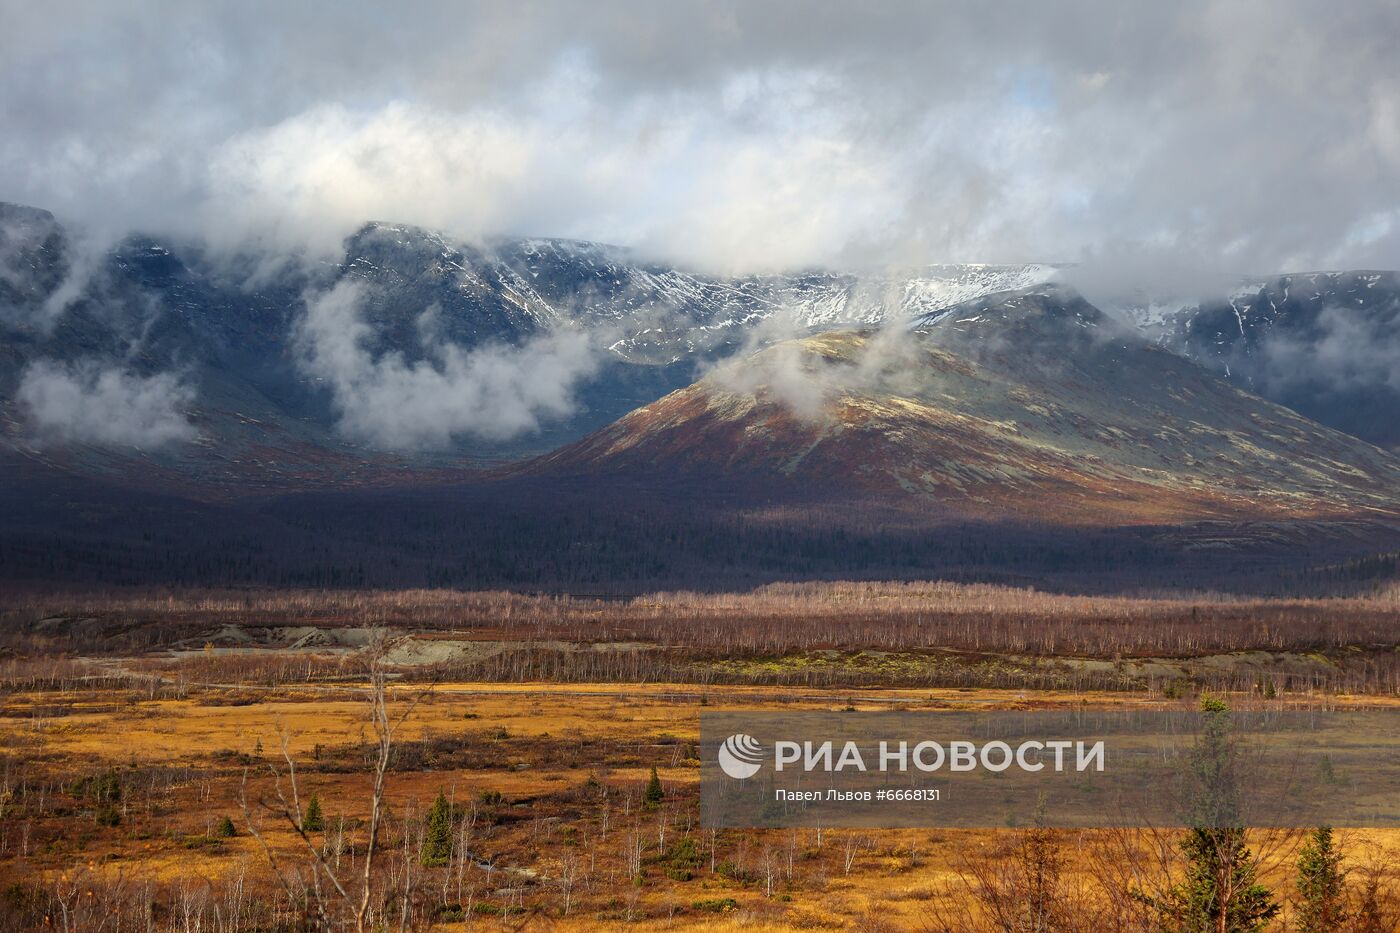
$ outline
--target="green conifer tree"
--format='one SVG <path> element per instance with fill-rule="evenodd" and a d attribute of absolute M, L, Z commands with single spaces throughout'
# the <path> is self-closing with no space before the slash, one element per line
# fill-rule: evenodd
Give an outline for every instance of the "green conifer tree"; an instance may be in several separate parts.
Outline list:
<path fill-rule="evenodd" d="M 324 828 L 324 819 L 318 795 L 313 793 L 309 799 L 306 812 L 302 820 L 302 831 L 307 832 L 321 832 Z"/>
<path fill-rule="evenodd" d="M 643 801 L 647 809 L 657 809 L 664 798 L 664 792 L 656 768 L 652 767 L 649 779 L 644 792 Z"/>
<path fill-rule="evenodd" d="M 1202 699 L 1203 731 L 1189 761 L 1196 788 L 1189 817 L 1191 828 L 1179 845 L 1186 861 L 1186 877 L 1162 899 L 1148 899 L 1158 914 L 1162 929 L 1176 933 L 1257 933 L 1282 909 L 1268 888 L 1257 881 L 1258 863 L 1246 843 L 1241 813 L 1240 790 L 1235 768 L 1237 754 L 1229 708 L 1223 701 L 1208 697 Z"/>
<path fill-rule="evenodd" d="M 1313 831 L 1301 849 L 1298 861 L 1297 887 L 1299 899 L 1296 905 L 1296 923 L 1299 933 L 1319 933 L 1340 929 L 1347 919 L 1345 872 L 1341 869 L 1342 855 L 1335 847 L 1332 828 L 1324 826 Z"/>
<path fill-rule="evenodd" d="M 428 812 L 421 857 L 422 864 L 426 867 L 441 867 L 447 865 L 451 854 L 453 821 L 451 805 L 441 791 Z"/>

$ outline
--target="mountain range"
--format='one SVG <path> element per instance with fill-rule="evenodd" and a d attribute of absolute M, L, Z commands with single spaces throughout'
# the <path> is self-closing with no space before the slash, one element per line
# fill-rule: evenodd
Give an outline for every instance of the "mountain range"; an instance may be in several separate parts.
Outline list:
<path fill-rule="evenodd" d="M 994 294 L 917 320 L 907 332 L 835 330 L 780 344 L 729 362 L 694 384 L 633 412 L 606 428 L 521 468 L 530 473 L 618 473 L 745 476 L 754 483 L 795 483 L 837 496 L 853 487 L 887 496 L 909 496 L 959 518 L 1005 516 L 1072 523 L 1167 522 L 1213 517 L 1313 517 L 1394 513 L 1400 488 L 1400 458 L 1240 390 L 1179 355 L 1152 344 L 1068 290 L 1052 288 Z"/>
<path fill-rule="evenodd" d="M 0 465 L 16 520 L 0 549 L 0 575 L 44 576 L 38 541 L 91 543 L 95 567 L 132 545 L 123 511 L 184 515 L 181 533 L 154 518 L 142 534 L 165 539 L 172 555 L 195 529 L 217 521 L 249 541 L 300 535 L 330 563 L 363 565 L 366 549 L 402 562 L 415 508 L 457 515 L 461 522 L 507 523 L 502 502 L 558 497 L 578 519 L 643 498 L 667 516 L 657 527 L 696 529 L 693 515 L 804 516 L 800 521 L 850 529 L 852 509 L 921 533 L 953 523 L 1067 529 L 1181 528 L 1200 523 L 1308 527 L 1349 553 L 1379 548 L 1400 525 L 1400 274 L 1358 271 L 1242 277 L 1218 296 L 1167 301 L 1140 294 L 1094 306 L 1073 288 L 1074 268 L 1056 264 L 976 265 L 732 277 L 676 268 L 620 247 L 553 239 L 495 239 L 474 245 L 411 226 L 369 222 L 347 240 L 338 260 L 216 255 L 201 247 L 137 235 L 96 250 L 40 209 L 0 204 Z M 325 543 L 329 518 L 357 510 L 406 525 L 351 554 Z M 459 580 L 437 564 L 408 579 Z"/>
<path fill-rule="evenodd" d="M 407 470 L 457 469 L 547 451 L 693 380 L 699 368 L 743 346 L 758 323 L 781 318 L 786 334 L 839 324 L 879 322 L 893 290 L 909 313 L 931 311 L 963 299 L 1046 279 L 1050 267 L 942 267 L 903 281 L 829 273 L 727 279 L 698 275 L 640 261 L 624 249 L 558 240 L 500 240 L 481 246 L 455 243 L 419 228 L 369 223 L 346 241 L 343 259 L 331 265 L 248 257 L 213 261 L 200 250 L 133 236 L 95 257 L 86 256 L 48 212 L 3 204 L 0 213 L 0 404 L 6 438 L 27 454 L 67 469 L 154 474 L 190 489 L 260 489 L 342 484 L 353 475 L 386 479 Z M 296 338 L 309 296 L 339 283 L 361 285 L 364 349 L 371 366 L 388 356 L 410 367 L 434 361 L 422 329 L 425 311 L 433 310 L 433 343 L 451 348 L 514 347 L 559 329 L 585 331 L 596 345 L 590 378 L 579 380 L 567 416 L 545 419 L 538 430 L 501 438 L 464 432 L 438 444 L 390 450 L 338 430 L 335 393 L 309 368 Z M 157 450 L 147 444 L 38 444 L 16 397 L 25 369 L 38 360 L 114 366 L 137 375 L 177 372 L 194 391 L 184 413 L 199 435 L 194 444 Z"/>

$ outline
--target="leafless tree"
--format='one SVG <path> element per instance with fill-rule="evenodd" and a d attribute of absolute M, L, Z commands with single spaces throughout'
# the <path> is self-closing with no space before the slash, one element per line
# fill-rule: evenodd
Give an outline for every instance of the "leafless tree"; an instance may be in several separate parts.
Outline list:
<path fill-rule="evenodd" d="M 568 916 L 571 910 L 573 895 L 581 867 L 579 857 L 573 851 L 566 851 L 558 861 L 557 874 L 557 881 L 563 896 L 563 915 Z"/>
<path fill-rule="evenodd" d="M 779 857 L 770 843 L 765 842 L 761 851 L 760 864 L 763 872 L 765 888 L 765 896 L 772 897 L 774 888 L 774 882 L 779 864 Z"/>
<path fill-rule="evenodd" d="M 866 837 L 860 834 L 852 833 L 847 833 L 844 838 L 843 855 L 843 869 L 845 874 L 849 875 L 860 852 L 868 846 L 868 841 Z"/>
<path fill-rule="evenodd" d="M 318 920 L 324 927 L 331 927 L 329 902 L 332 894 L 347 909 L 356 932 L 363 933 L 370 926 L 374 885 L 375 859 L 386 816 L 384 800 L 387 774 L 391 762 L 396 731 L 433 687 L 431 683 L 415 694 L 396 717 L 391 715 L 387 695 L 387 680 L 383 664 L 384 642 L 380 636 L 371 650 L 368 714 L 372 732 L 371 785 L 365 843 L 358 882 L 340 874 L 338 867 L 327 858 L 328 847 L 317 844 L 303 824 L 295 762 L 290 753 L 287 734 L 282 734 L 281 750 L 286 772 L 269 763 L 275 800 L 259 797 L 255 803 L 274 818 L 285 822 L 304 845 L 309 866 L 309 892 L 314 901 Z M 284 867 L 254 820 L 248 797 L 248 774 L 245 769 L 240 797 L 245 825 L 257 841 L 289 898 L 296 902 L 300 897 L 290 884 L 291 875 Z"/>

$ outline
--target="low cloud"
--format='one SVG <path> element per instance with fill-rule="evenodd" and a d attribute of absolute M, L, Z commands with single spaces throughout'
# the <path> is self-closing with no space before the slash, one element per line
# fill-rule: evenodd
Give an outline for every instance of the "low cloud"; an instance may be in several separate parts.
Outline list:
<path fill-rule="evenodd" d="M 102 265 L 108 257 L 109 244 L 93 241 L 80 233 L 69 235 L 66 252 L 67 262 L 63 278 L 31 316 L 31 323 L 35 325 L 46 335 L 51 333 L 68 309 L 84 297 L 98 276 Z"/>
<path fill-rule="evenodd" d="M 823 372 L 819 359 L 795 339 L 780 343 L 753 357 L 746 356 L 719 366 L 710 374 L 710 381 L 724 390 L 735 393 L 762 396 L 767 400 L 781 404 L 803 421 L 817 421 L 825 418 L 835 388 L 829 375 Z"/>
<path fill-rule="evenodd" d="M 434 311 L 428 308 L 418 322 L 425 357 L 410 361 L 401 350 L 375 355 L 370 348 L 375 334 L 361 312 L 366 285 L 343 281 L 326 292 L 310 297 L 295 336 L 303 371 L 326 384 L 339 417 L 338 428 L 346 435 L 381 449 L 404 450 L 444 447 L 463 435 L 491 441 L 505 441 L 540 430 L 543 423 L 568 416 L 577 409 L 576 390 L 601 364 L 595 336 L 564 328 L 518 346 L 492 344 L 469 350 L 434 338 Z"/>
<path fill-rule="evenodd" d="M 917 378 L 922 337 L 909 331 L 907 317 L 900 312 L 897 294 L 885 298 L 884 324 L 867 335 L 853 358 L 830 363 L 800 340 L 811 333 L 789 312 L 779 312 L 761 321 L 747 333 L 743 349 L 708 372 L 710 382 L 729 392 L 760 395 L 780 404 L 804 421 L 821 421 L 829 416 L 831 404 L 843 395 L 863 392 L 912 390 L 911 382 Z"/>
<path fill-rule="evenodd" d="M 68 229 L 61 226 L 45 211 L 0 204 L 0 323 L 30 330 L 49 337 L 66 312 L 77 303 L 89 298 L 95 305 L 95 311 L 116 323 L 132 296 L 113 293 L 106 267 L 117 240 L 86 228 Z M 145 318 L 153 316 L 158 311 L 148 299 Z"/>
<path fill-rule="evenodd" d="M 1382 384 L 1400 391 L 1400 319 L 1330 306 L 1320 312 L 1314 326 L 1305 335 L 1294 335 L 1276 328 L 1262 342 L 1254 366 L 1256 379 L 1270 391 L 1284 391 L 1311 386 L 1338 391 L 1366 389 Z"/>
<path fill-rule="evenodd" d="M 196 431 L 183 412 L 194 401 L 195 390 L 171 372 L 144 376 L 110 364 L 90 360 L 70 363 L 41 360 L 31 363 L 22 374 L 16 397 L 40 441 L 139 447 L 149 449 L 193 438 Z"/>
<path fill-rule="evenodd" d="M 1093 305 L 1111 313 L 1121 309 L 1155 305 L 1165 307 L 1188 307 L 1225 294 L 1238 285 L 1240 270 L 1230 270 L 1217 255 L 1213 256 L 1201 249 L 1177 242 L 1123 242 L 1084 252 L 1076 263 L 1060 268 L 1057 278 L 1079 292 Z"/>

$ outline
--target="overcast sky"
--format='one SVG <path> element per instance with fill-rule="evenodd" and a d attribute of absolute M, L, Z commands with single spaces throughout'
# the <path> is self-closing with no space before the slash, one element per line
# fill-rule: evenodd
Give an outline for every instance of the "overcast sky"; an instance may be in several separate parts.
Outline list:
<path fill-rule="evenodd" d="M 495 233 L 580 237 L 628 244 L 694 264 L 739 271 L 808 265 L 944 261 L 1097 260 L 1099 267 L 1162 274 L 1400 265 L 1400 6 L 1391 0 L 1214 2 L 845 3 L 727 2 L 605 3 L 232 3 L 0 1 L 0 199 L 36 204 L 110 234 L 137 227 L 237 247 L 255 243 L 325 252 L 366 218 L 419 223 L 467 236 Z"/>

